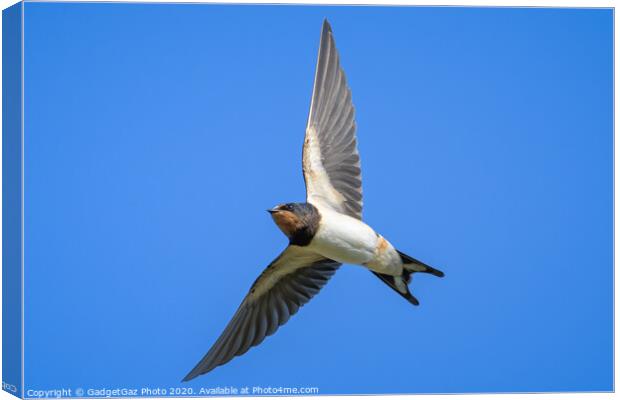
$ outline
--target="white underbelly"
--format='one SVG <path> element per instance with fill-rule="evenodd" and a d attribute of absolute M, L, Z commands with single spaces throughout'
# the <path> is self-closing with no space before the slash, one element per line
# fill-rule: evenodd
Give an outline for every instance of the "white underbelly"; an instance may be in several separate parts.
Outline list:
<path fill-rule="evenodd" d="M 335 212 L 321 210 L 322 217 L 320 225 L 310 245 L 313 250 L 326 257 L 342 263 L 355 264 L 365 264 L 373 260 L 379 237 L 374 230 L 360 220 Z"/>

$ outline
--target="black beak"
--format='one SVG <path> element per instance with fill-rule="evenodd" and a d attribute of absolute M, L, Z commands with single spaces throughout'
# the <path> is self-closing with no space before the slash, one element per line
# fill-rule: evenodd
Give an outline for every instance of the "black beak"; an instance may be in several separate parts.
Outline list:
<path fill-rule="evenodd" d="M 274 208 L 275 209 L 267 209 L 266 211 L 270 213 L 271 214 L 273 214 L 279 211 L 280 210 L 278 210 Z"/>

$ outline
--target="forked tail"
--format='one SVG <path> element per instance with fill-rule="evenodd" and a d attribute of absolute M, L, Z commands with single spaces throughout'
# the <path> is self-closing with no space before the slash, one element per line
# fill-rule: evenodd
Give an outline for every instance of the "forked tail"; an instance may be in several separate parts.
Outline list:
<path fill-rule="evenodd" d="M 412 273 L 418 272 L 427 273 L 431 274 L 438 277 L 445 277 L 443 272 L 428 265 L 397 250 L 397 251 L 400 256 L 406 270 Z"/>
<path fill-rule="evenodd" d="M 414 305 L 419 305 L 419 302 L 411 293 L 408 286 L 411 280 L 411 275 L 417 272 L 428 273 L 438 277 L 443 277 L 445 273 L 424 263 L 397 250 L 403 263 L 403 273 L 399 276 L 394 276 L 370 271 L 373 273 L 400 295 Z"/>

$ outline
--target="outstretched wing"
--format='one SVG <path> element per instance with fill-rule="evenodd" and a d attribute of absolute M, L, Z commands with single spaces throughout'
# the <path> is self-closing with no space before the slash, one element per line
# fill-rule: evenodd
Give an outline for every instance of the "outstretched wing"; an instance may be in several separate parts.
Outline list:
<path fill-rule="evenodd" d="M 303 169 L 307 193 L 307 202 L 324 205 L 355 218 L 361 219 L 362 205 L 362 187 L 360 161 L 355 134 L 356 128 L 350 90 L 347 85 L 345 75 L 339 64 L 339 57 L 329 22 L 325 20 L 323 25 L 311 104 L 303 150 Z"/>
<path fill-rule="evenodd" d="M 231 320 L 215 343 L 204 357 L 189 373 L 182 381 L 188 381 L 226 363 L 236 356 L 242 355 L 251 347 L 259 345 L 266 337 L 272 334 L 292 316 L 320 290 L 341 264 L 327 259 L 302 247 L 290 245 L 261 274 L 254 283 Z"/>

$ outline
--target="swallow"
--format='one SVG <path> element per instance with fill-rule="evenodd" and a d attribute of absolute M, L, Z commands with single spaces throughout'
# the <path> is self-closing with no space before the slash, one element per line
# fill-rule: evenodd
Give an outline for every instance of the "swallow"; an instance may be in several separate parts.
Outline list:
<path fill-rule="evenodd" d="M 272 334 L 322 289 L 342 264 L 355 264 L 365 267 L 406 300 L 416 306 L 420 303 L 411 293 L 408 286 L 414 273 L 421 272 L 443 277 L 443 272 L 399 251 L 386 239 L 362 221 L 362 187 L 360 161 L 357 145 L 354 109 L 349 88 L 339 58 L 330 24 L 324 19 L 321 35 L 309 115 L 306 127 L 302 156 L 302 166 L 306 189 L 306 202 L 280 204 L 268 210 L 275 223 L 289 240 L 288 246 L 257 278 L 227 326 L 208 352 L 182 381 L 188 381 L 208 372 L 243 354 Z"/>

